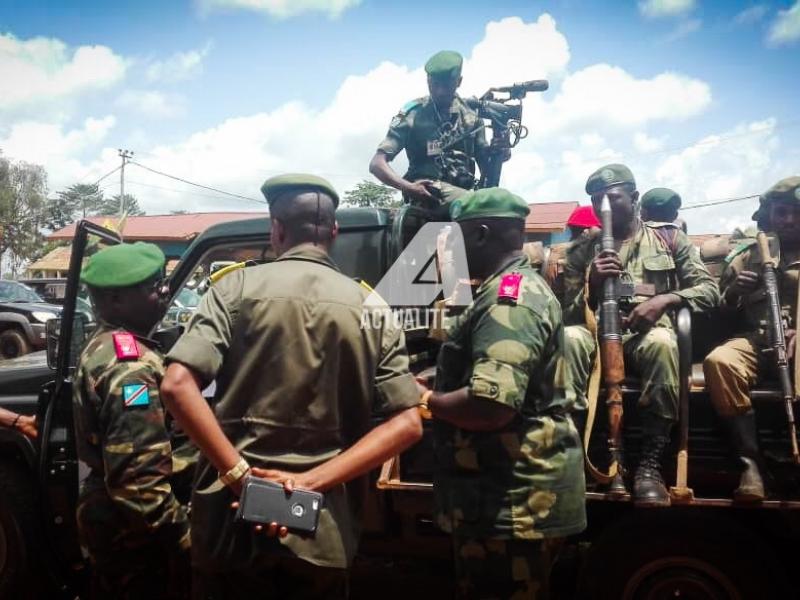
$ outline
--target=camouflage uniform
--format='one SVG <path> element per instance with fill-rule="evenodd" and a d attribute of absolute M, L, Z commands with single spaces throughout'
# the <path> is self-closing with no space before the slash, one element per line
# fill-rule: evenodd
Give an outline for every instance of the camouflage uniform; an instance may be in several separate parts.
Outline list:
<path fill-rule="evenodd" d="M 760 253 L 753 239 L 744 243 L 729 255 L 720 282 L 724 307 L 741 311 L 745 321 L 744 335 L 731 339 L 714 349 L 706 358 L 703 365 L 707 385 L 713 406 L 721 417 L 731 417 L 744 414 L 752 409 L 749 391 L 769 368 L 770 360 L 764 354 L 768 341 L 766 328 L 769 322 L 768 308 L 765 289 L 761 287 L 747 296 L 731 301 L 726 293 L 741 271 L 761 272 L 762 264 Z M 778 261 L 777 274 L 782 313 L 789 329 L 796 329 L 798 277 L 800 270 L 800 251 L 789 255 L 780 251 L 777 238 L 773 238 L 770 243 L 772 256 Z"/>
<path fill-rule="evenodd" d="M 434 420 L 436 467 L 434 477 L 437 523 L 453 534 L 456 572 L 461 595 L 472 597 L 544 597 L 549 561 L 550 540 L 581 532 L 586 526 L 582 453 L 578 436 L 569 414 L 574 400 L 563 363 L 563 334 L 560 305 L 526 257 L 519 257 L 508 264 L 478 287 L 473 303 L 453 321 L 439 356 L 436 383 L 438 391 L 453 391 L 468 385 L 472 395 L 512 407 L 519 413 L 505 429 L 489 432 L 466 431 L 440 420 Z M 514 272 L 523 275 L 518 301 L 514 302 L 498 301 L 498 291 L 503 275 Z"/>
<path fill-rule="evenodd" d="M 151 340 L 136 337 L 139 358 L 117 359 L 114 342 L 114 334 L 131 335 L 101 323 L 85 347 L 80 357 L 73 388 L 73 406 L 78 456 L 91 470 L 81 489 L 77 512 L 77 520 L 82 543 L 88 550 L 93 566 L 95 591 L 98 597 L 139 598 L 172 598 L 185 596 L 188 580 L 189 525 L 186 511 L 177 501 L 170 484 L 173 468 L 170 439 L 159 394 L 159 387 L 163 372 L 162 357 Z"/>
<path fill-rule="evenodd" d="M 475 160 L 488 148 L 484 129 L 476 130 L 484 124 L 477 113 L 470 108 L 457 96 L 454 100 L 448 113 L 443 115 L 439 113 L 432 99 L 428 96 L 408 102 L 392 120 L 385 139 L 380 143 L 377 150 L 385 155 L 390 162 L 405 148 L 409 166 L 404 178 L 409 181 L 428 179 L 434 180 L 441 194 L 441 201 L 448 203 L 466 192 L 465 186 L 471 187 L 471 183 L 450 178 L 444 173 L 437 159 L 443 153 L 439 142 L 442 128 L 451 126 L 460 131 L 473 132 L 445 152 L 447 159 L 452 161 L 453 166 L 468 174 L 475 175 Z"/>
<path fill-rule="evenodd" d="M 695 312 L 715 307 L 719 300 L 718 288 L 701 261 L 698 253 L 685 234 L 670 223 L 638 223 L 633 239 L 622 242 L 618 248 L 620 259 L 637 287 L 633 301 L 638 304 L 657 294 L 675 293 Z M 676 421 L 678 413 L 678 363 L 676 338 L 669 315 L 664 314 L 650 330 L 644 334 L 628 332 L 623 336 L 626 369 L 641 378 L 641 394 L 639 404 L 644 413 L 653 415 L 670 422 Z M 591 237 L 577 241 L 568 251 L 564 275 L 565 287 L 565 322 L 571 326 L 567 328 L 567 360 L 576 388 L 586 390 L 593 358 L 596 351 L 594 338 L 585 327 L 585 283 L 592 261 L 599 251 L 599 232 Z M 657 231 L 671 228 L 669 236 L 662 237 Z"/>

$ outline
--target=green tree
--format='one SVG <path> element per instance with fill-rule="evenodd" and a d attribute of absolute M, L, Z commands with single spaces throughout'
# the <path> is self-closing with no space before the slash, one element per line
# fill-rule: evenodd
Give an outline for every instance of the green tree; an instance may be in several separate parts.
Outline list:
<path fill-rule="evenodd" d="M 120 198 L 119 193 L 111 198 L 105 198 L 94 214 L 104 216 L 118 216 L 122 211 L 127 216 L 140 216 L 145 214 L 145 211 L 141 209 L 137 199 L 132 195 L 126 193 L 124 196 L 124 204 L 120 207 Z"/>
<path fill-rule="evenodd" d="M 0 155 L 0 256 L 8 266 L 13 276 L 17 275 L 28 260 L 34 255 L 41 244 L 42 238 L 41 230 L 45 223 L 47 211 L 47 176 L 43 167 L 23 162 L 16 162 Z"/>
<path fill-rule="evenodd" d="M 47 227 L 53 230 L 59 229 L 81 218 L 97 213 L 105 200 L 97 184 L 86 184 L 76 183 L 64 190 L 58 192 L 57 197 L 48 201 L 48 211 L 46 223 Z"/>
<path fill-rule="evenodd" d="M 343 205 L 347 206 L 362 207 L 373 207 L 396 208 L 402 205 L 402 201 L 398 196 L 396 190 L 385 185 L 366 180 L 362 180 L 352 189 L 345 192 L 344 197 Z"/>

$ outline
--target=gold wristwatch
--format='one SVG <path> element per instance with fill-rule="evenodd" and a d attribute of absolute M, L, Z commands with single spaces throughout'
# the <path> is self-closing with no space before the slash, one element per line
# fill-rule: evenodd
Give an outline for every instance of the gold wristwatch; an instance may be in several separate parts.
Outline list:
<path fill-rule="evenodd" d="M 240 480 L 250 471 L 251 467 L 244 458 L 241 458 L 229 471 L 224 474 L 220 475 L 219 480 L 224 485 L 228 486 L 233 484 Z"/>
<path fill-rule="evenodd" d="M 419 402 L 418 406 L 418 410 L 421 418 L 425 420 L 431 420 L 433 417 L 432 413 L 429 407 L 429 401 L 433 394 L 433 390 L 426 390 L 422 395 Z"/>

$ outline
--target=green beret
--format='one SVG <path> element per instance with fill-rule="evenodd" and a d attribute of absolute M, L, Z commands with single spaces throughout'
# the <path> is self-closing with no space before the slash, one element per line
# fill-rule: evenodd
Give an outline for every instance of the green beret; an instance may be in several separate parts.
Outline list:
<path fill-rule="evenodd" d="M 681 207 L 681 196 L 676 192 L 667 188 L 653 188 L 644 194 L 641 199 L 641 204 L 642 208 L 653 208 L 668 207 L 676 210 Z"/>
<path fill-rule="evenodd" d="M 454 51 L 441 51 L 431 57 L 425 64 L 425 71 L 430 76 L 440 78 L 456 78 L 460 76 L 463 62 L 462 56 L 458 53 Z"/>
<path fill-rule="evenodd" d="M 450 215 L 453 220 L 459 222 L 472 219 L 489 218 L 507 218 L 524 220 L 531 211 L 522 198 L 504 189 L 495 187 L 481 189 L 469 192 L 450 204 Z"/>
<path fill-rule="evenodd" d="M 635 180 L 633 174 L 627 166 L 620 164 L 610 164 L 602 167 L 593 173 L 588 179 L 585 188 L 586 193 L 590 196 L 603 191 L 611 187 L 623 184 L 631 184 L 635 187 Z"/>
<path fill-rule="evenodd" d="M 800 203 L 800 176 L 792 176 L 781 180 L 773 186 L 761 196 L 760 203 L 764 205 L 774 201 L 795 202 Z"/>
<path fill-rule="evenodd" d="M 151 243 L 137 242 L 132 244 L 124 243 L 108 247 L 91 256 L 81 271 L 80 281 L 92 287 L 99 288 L 120 288 L 132 286 L 148 280 L 163 271 L 165 264 L 165 255 L 159 247 Z"/>
<path fill-rule="evenodd" d="M 339 197 L 333 186 L 325 179 L 316 175 L 297 173 L 291 173 L 275 176 L 267 179 L 261 187 L 262 192 L 270 206 L 278 197 L 286 192 L 292 191 L 297 193 L 301 193 L 311 191 L 317 191 L 328 194 L 332 199 L 336 208 L 339 204 Z"/>

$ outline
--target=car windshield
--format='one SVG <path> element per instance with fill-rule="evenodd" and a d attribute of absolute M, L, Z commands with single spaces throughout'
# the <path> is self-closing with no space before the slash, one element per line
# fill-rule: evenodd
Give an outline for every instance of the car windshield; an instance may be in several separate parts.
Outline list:
<path fill-rule="evenodd" d="M 176 303 L 177 304 L 184 308 L 196 308 L 199 304 L 201 298 L 200 294 L 189 288 L 185 287 L 177 294 Z"/>
<path fill-rule="evenodd" d="M 43 302 L 42 298 L 30 288 L 17 282 L 11 281 L 0 281 L 0 302 Z"/>

